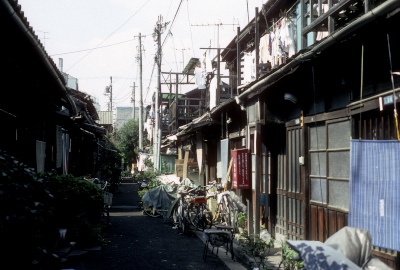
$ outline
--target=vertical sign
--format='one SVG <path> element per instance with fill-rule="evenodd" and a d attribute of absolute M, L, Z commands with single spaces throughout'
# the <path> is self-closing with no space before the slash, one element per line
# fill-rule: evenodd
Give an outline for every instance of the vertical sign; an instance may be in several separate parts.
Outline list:
<path fill-rule="evenodd" d="M 233 180 L 234 188 L 239 189 L 247 189 L 251 188 L 250 175 L 250 157 L 249 150 L 247 149 L 239 149 L 235 150 L 232 150 L 233 166 Z"/>

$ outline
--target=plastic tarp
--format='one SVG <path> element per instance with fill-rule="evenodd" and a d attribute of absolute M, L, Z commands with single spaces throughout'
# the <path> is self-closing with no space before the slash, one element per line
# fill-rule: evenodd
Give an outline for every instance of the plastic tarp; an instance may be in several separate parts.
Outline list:
<path fill-rule="evenodd" d="M 153 207 L 157 209 L 166 210 L 170 208 L 172 202 L 176 199 L 177 195 L 177 190 L 176 186 L 166 185 L 161 185 L 159 186 L 149 190 L 150 191 L 146 192 L 142 198 L 143 205 L 147 206 L 148 207 Z"/>

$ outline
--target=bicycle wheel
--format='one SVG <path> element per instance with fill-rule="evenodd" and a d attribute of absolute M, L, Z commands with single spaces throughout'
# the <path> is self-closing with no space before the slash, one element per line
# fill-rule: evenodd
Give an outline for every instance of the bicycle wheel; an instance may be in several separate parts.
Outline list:
<path fill-rule="evenodd" d="M 187 216 L 188 215 L 183 212 L 182 215 L 179 216 L 179 226 L 181 229 L 183 234 L 187 234 L 189 230 L 189 222 Z M 185 216 L 186 214 L 186 218 Z"/>
<path fill-rule="evenodd" d="M 223 225 L 230 226 L 232 226 L 232 220 L 231 216 L 232 216 L 231 210 L 229 202 L 229 198 L 225 196 L 225 197 L 222 202 L 222 207 L 221 216 L 223 221 Z"/>
<path fill-rule="evenodd" d="M 145 206 L 143 205 L 142 209 L 144 214 L 148 215 L 146 216 L 155 217 L 159 217 L 162 215 L 152 206 Z"/>
<path fill-rule="evenodd" d="M 196 214 L 193 218 L 192 222 L 195 227 L 196 230 L 204 231 L 206 229 L 210 229 L 212 225 L 213 218 L 211 212 L 204 206 L 203 206 L 199 208 Z"/>

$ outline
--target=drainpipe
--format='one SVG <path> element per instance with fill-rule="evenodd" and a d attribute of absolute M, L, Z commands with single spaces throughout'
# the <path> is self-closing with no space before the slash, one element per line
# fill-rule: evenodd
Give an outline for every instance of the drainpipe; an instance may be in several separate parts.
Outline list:
<path fill-rule="evenodd" d="M 317 54 L 321 52 L 342 39 L 354 31 L 371 22 L 379 16 L 383 15 L 388 12 L 395 9 L 400 6 L 400 0 L 389 0 L 387 1 L 371 11 L 370 11 L 348 26 L 336 32 L 329 36 L 323 41 L 316 45 L 310 50 L 304 53 L 299 55 L 294 59 L 286 65 L 272 74 L 260 80 L 250 87 L 244 92 L 235 98 L 237 104 L 241 105 L 248 95 L 259 89 L 263 87 L 267 87 L 269 82 L 270 83 L 280 78 L 288 72 L 293 68 L 297 67 L 302 61 L 309 60 Z"/>
<path fill-rule="evenodd" d="M 60 77 L 61 75 L 54 67 L 52 63 L 50 62 L 49 57 L 44 50 L 36 38 L 21 20 L 17 13 L 9 3 L 8 1 L 1 1 L 0 4 L 4 6 L 4 9 L 8 12 L 10 16 L 18 26 L 20 30 L 25 36 L 28 40 L 29 44 L 33 47 L 40 57 L 41 62 L 44 64 L 54 81 L 58 86 L 64 96 L 68 101 L 71 105 L 72 115 L 75 118 L 77 115 L 77 109 L 75 104 L 71 97 L 67 92 L 64 82 Z"/>

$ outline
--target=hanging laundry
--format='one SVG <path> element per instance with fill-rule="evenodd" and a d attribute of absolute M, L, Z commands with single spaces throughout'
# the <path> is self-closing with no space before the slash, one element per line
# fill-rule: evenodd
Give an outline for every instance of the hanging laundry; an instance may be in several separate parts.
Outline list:
<path fill-rule="evenodd" d="M 212 108 L 216 107 L 217 105 L 216 95 L 217 87 L 217 76 L 214 76 L 210 83 L 209 87 L 210 99 L 210 104 L 209 109 L 212 110 Z"/>
<path fill-rule="evenodd" d="M 201 67 L 196 67 L 195 70 L 195 78 L 196 84 L 198 89 L 205 89 L 206 87 L 205 78 L 203 70 Z"/>
<path fill-rule="evenodd" d="M 249 83 L 255 80 L 255 58 L 252 53 L 245 53 L 244 57 L 244 66 L 243 71 L 244 79 L 244 83 Z"/>
<path fill-rule="evenodd" d="M 205 55 L 205 61 L 204 61 L 205 63 L 206 73 L 210 73 L 213 72 L 212 64 L 210 54 L 210 52 L 206 52 Z"/>

